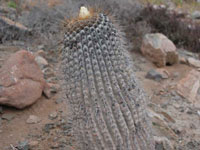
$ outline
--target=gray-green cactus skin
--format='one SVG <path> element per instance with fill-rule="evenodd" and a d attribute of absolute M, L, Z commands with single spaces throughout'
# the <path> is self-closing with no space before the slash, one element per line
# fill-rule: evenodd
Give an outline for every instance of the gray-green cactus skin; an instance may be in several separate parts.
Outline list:
<path fill-rule="evenodd" d="M 124 45 L 123 38 L 115 25 L 108 16 L 99 13 L 87 19 L 75 21 L 67 26 L 64 41 L 64 47 L 62 51 L 62 65 L 66 89 L 66 93 L 72 112 L 74 133 L 77 138 L 78 145 L 78 149 L 83 150 L 155 150 L 153 138 L 151 134 L 151 127 L 146 112 L 146 100 L 142 89 L 138 85 L 133 72 L 130 58 L 128 58 L 127 51 Z"/>

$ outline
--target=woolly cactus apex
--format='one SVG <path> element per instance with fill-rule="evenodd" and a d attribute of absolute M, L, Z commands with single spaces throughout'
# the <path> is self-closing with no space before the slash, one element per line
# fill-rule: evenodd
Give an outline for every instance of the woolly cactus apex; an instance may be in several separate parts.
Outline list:
<path fill-rule="evenodd" d="M 77 137 L 77 149 L 84 150 L 154 150 L 154 145 L 153 138 L 151 135 L 151 128 L 146 111 L 146 101 L 143 91 L 137 84 L 132 68 L 131 61 L 128 57 L 127 52 L 123 44 L 124 42 L 119 32 L 108 16 L 101 13 L 90 13 L 90 17 L 83 19 L 75 19 L 69 22 L 66 28 L 66 32 L 64 38 L 64 45 L 62 57 L 63 60 L 62 65 L 66 88 L 66 94 L 72 111 L 74 135 Z"/>
<path fill-rule="evenodd" d="M 80 19 L 85 19 L 89 17 L 90 17 L 91 14 L 90 14 L 89 10 L 85 7 L 82 6 L 80 9 L 79 16 Z"/>

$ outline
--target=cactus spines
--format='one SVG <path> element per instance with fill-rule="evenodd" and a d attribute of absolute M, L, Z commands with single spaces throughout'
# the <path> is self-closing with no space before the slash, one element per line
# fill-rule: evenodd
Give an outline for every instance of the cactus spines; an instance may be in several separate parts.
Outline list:
<path fill-rule="evenodd" d="M 146 114 L 146 103 L 144 94 L 136 81 L 134 74 L 131 68 L 131 62 L 128 57 L 126 49 L 124 45 L 124 41 L 120 33 L 112 22 L 109 17 L 101 13 L 91 13 L 83 7 L 80 13 L 83 13 L 80 19 L 76 19 L 70 22 L 66 28 L 66 33 L 64 39 L 64 48 L 62 57 L 63 61 L 62 65 L 66 88 L 66 92 L 73 114 L 73 122 L 74 132 L 77 138 L 78 145 L 78 149 L 83 150 L 154 150 L 154 145 L 153 138 L 151 135 L 151 127 Z"/>

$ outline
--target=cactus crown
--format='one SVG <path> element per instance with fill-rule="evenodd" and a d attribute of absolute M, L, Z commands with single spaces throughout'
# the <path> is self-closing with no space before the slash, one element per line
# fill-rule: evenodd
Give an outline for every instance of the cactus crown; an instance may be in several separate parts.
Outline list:
<path fill-rule="evenodd" d="M 103 15 L 104 17 L 106 16 L 101 13 L 100 14 L 100 10 L 94 8 L 90 8 L 88 9 L 85 7 L 81 7 L 80 10 L 78 17 L 74 18 L 68 20 L 66 26 L 65 25 L 66 29 L 66 32 L 67 30 L 68 34 L 72 34 L 72 33 L 76 32 L 76 33 L 82 30 L 86 27 L 90 27 L 89 28 L 93 26 L 95 27 L 99 24 L 100 24 L 103 19 Z M 108 18 L 107 19 L 108 21 Z"/>

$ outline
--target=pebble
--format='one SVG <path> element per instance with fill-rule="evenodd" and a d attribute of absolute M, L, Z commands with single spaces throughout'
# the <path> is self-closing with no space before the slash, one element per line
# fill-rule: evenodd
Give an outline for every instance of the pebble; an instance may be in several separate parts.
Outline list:
<path fill-rule="evenodd" d="M 49 119 L 53 120 L 57 118 L 58 114 L 57 116 L 57 112 L 53 112 L 49 115 Z"/>
<path fill-rule="evenodd" d="M 55 103 L 58 104 L 62 103 L 64 100 L 61 98 L 57 98 L 59 99 L 56 99 Z"/>
<path fill-rule="evenodd" d="M 47 65 L 48 67 L 48 63 L 46 59 L 41 56 L 37 56 L 36 58 L 35 56 L 35 60 L 40 67 L 40 69 L 42 69 L 46 67 Z"/>
<path fill-rule="evenodd" d="M 197 111 L 197 113 L 200 117 L 200 111 Z"/>
<path fill-rule="evenodd" d="M 30 148 L 33 148 L 38 146 L 39 142 L 37 141 L 30 141 L 29 144 Z"/>
<path fill-rule="evenodd" d="M 55 144 L 51 146 L 51 149 L 55 149 L 59 148 L 59 144 L 57 143 L 55 143 Z"/>
<path fill-rule="evenodd" d="M 40 122 L 42 120 L 40 118 L 34 115 L 30 115 L 26 122 L 26 123 L 31 124 L 35 124 Z"/>
<path fill-rule="evenodd" d="M 29 150 L 30 149 L 28 141 L 22 141 L 24 142 L 19 142 L 18 147 L 17 145 L 17 149 L 22 150 Z"/>
<path fill-rule="evenodd" d="M 155 80 L 156 81 L 161 81 L 163 78 L 162 74 L 161 74 L 155 70 L 153 69 L 152 69 L 149 71 L 148 72 L 146 76 L 146 78 Z"/>
<path fill-rule="evenodd" d="M 13 114 L 3 114 L 2 117 L 2 119 L 10 121 L 13 119 L 14 119 L 15 115 Z"/>
<path fill-rule="evenodd" d="M 174 78 L 176 78 L 180 76 L 180 73 L 178 72 L 174 72 L 173 75 Z"/>
<path fill-rule="evenodd" d="M 47 123 L 49 124 L 45 124 L 44 129 L 45 132 L 49 133 L 51 129 L 55 128 L 55 124 L 53 123 Z"/>
<path fill-rule="evenodd" d="M 195 19 L 200 19 L 200 11 L 194 11 L 191 15 L 192 18 Z"/>

